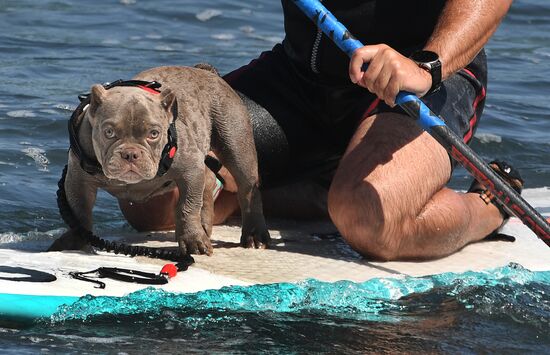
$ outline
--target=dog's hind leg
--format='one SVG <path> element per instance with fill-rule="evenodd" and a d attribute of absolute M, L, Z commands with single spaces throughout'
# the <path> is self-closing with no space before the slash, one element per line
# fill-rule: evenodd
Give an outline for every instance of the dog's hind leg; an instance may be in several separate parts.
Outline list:
<path fill-rule="evenodd" d="M 236 93 L 234 96 L 228 97 L 223 109 L 216 113 L 213 119 L 212 136 L 212 147 L 222 163 L 234 177 L 238 190 L 237 194 L 242 216 L 242 225 L 241 246 L 246 247 L 264 248 L 268 246 L 270 239 L 264 216 L 259 185 L 259 180 L 256 151 L 253 138 L 252 130 L 247 110 Z"/>
<path fill-rule="evenodd" d="M 205 169 L 205 186 L 203 194 L 203 204 L 201 210 L 201 222 L 204 229 L 208 237 L 211 237 L 212 231 L 213 219 L 214 207 L 214 203 L 213 192 L 216 186 L 216 178 L 213 172 L 207 167 Z"/>

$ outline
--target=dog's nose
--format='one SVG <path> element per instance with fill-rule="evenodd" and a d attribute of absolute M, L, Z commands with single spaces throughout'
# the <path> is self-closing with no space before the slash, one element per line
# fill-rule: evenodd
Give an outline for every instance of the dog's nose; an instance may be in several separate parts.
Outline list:
<path fill-rule="evenodd" d="M 139 149 L 133 148 L 129 148 L 122 151 L 121 152 L 121 157 L 131 163 L 140 159 L 141 157 L 141 152 Z"/>

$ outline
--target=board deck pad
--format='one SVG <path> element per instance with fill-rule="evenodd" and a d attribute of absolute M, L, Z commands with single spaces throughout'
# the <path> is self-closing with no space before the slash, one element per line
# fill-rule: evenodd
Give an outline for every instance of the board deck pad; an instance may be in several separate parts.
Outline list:
<path fill-rule="evenodd" d="M 270 249 L 264 250 L 243 249 L 239 247 L 240 228 L 236 226 L 215 226 L 213 234 L 214 255 L 210 257 L 206 256 L 195 256 L 196 263 L 194 267 L 252 283 L 295 282 L 310 278 L 330 282 L 345 280 L 362 282 L 374 277 L 423 276 L 446 272 L 478 271 L 516 263 L 533 271 L 543 271 L 550 270 L 550 249 L 516 218 L 512 218 L 501 232 L 516 237 L 516 242 L 496 241 L 487 241 L 471 244 L 454 254 L 440 259 L 428 261 L 392 262 L 381 262 L 369 261 L 355 252 L 340 237 L 333 235 L 336 230 L 331 223 L 315 223 L 280 221 L 270 223 L 272 242 Z M 550 188 L 526 190 L 523 195 L 543 213 L 550 216 Z"/>
<path fill-rule="evenodd" d="M 268 221 L 272 239 L 271 248 L 266 250 L 246 249 L 239 247 L 240 229 L 238 225 L 215 226 L 212 237 L 214 252 L 212 256 L 194 255 L 195 263 L 187 271 L 181 272 L 166 285 L 154 287 L 177 293 L 199 291 L 233 285 L 248 285 L 287 282 L 297 282 L 308 279 L 332 282 L 343 280 L 362 282 L 374 278 L 398 278 L 410 276 L 416 277 L 451 272 L 481 271 L 516 263 L 532 271 L 550 271 L 550 249 L 516 218 L 512 218 L 502 232 L 516 237 L 516 242 L 492 241 L 471 244 L 451 256 L 432 261 L 380 262 L 365 259 L 354 251 L 336 234 L 334 226 L 327 222 Z M 16 308 L 29 307 L 42 300 L 31 296 L 81 297 L 89 294 L 95 296 L 123 296 L 149 286 L 102 279 L 107 285 L 105 289 L 94 288 L 94 284 L 74 279 L 69 276 L 70 271 L 89 271 L 102 266 L 125 268 L 157 273 L 167 261 L 142 257 L 131 257 L 104 252 L 94 254 L 72 251 L 48 252 L 20 248 L 9 243 L 0 243 L 0 320 L 7 315 L 13 318 L 21 317 L 46 316 L 55 310 L 55 303 L 50 304 L 50 309 L 28 314 Z M 160 233 L 128 233 L 121 235 L 110 235 L 108 239 L 122 241 L 136 245 L 175 248 L 174 234 L 170 232 Z M 27 282 L 3 280 L 2 277 L 14 277 L 18 274 L 4 272 L 14 267 L 50 273 L 58 278 L 53 282 Z M 528 189 L 522 195 L 545 216 L 550 216 L 550 188 Z M 3 297 L 10 300 L 11 304 L 2 301 Z M 57 302 L 69 302 L 60 298 Z"/>

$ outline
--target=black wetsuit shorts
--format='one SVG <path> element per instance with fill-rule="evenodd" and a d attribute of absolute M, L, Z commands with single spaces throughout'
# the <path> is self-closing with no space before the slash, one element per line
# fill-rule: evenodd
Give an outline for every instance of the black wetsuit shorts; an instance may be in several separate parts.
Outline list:
<path fill-rule="evenodd" d="M 325 177 L 328 183 L 358 124 L 366 117 L 376 113 L 401 110 L 397 107 L 392 109 L 367 90 L 352 83 L 339 85 L 323 82 L 310 71 L 299 68 L 288 57 L 282 45 L 276 45 L 272 50 L 262 53 L 260 57 L 246 65 L 228 74 L 224 78 L 242 97 L 250 112 L 258 158 L 262 187 L 267 188 L 310 177 Z M 465 142 L 470 142 L 479 121 L 484 105 L 486 81 L 486 56 L 482 51 L 468 67 L 444 81 L 440 89 L 422 99 L 432 111 L 439 115 L 454 132 L 463 137 Z"/>

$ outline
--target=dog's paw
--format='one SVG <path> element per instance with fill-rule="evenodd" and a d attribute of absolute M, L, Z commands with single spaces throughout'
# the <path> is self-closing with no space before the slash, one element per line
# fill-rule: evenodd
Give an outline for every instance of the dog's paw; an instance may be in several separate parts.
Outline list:
<path fill-rule="evenodd" d="M 185 235 L 178 238 L 178 241 L 180 249 L 183 254 L 205 254 L 210 256 L 213 252 L 213 248 L 209 236 L 202 229 L 200 232 L 194 233 L 188 233 Z"/>
<path fill-rule="evenodd" d="M 266 226 L 262 228 L 256 228 L 250 231 L 243 230 L 241 237 L 240 243 L 242 247 L 247 248 L 253 248 L 264 249 L 268 248 L 271 240 L 269 232 Z"/>
<path fill-rule="evenodd" d="M 241 237 L 241 241 L 240 243 L 242 247 L 247 248 L 251 248 L 264 249 L 268 248 L 271 239 L 268 230 L 259 233 L 255 233 L 251 235 L 247 235 L 243 234 Z"/>
<path fill-rule="evenodd" d="M 48 249 L 48 252 L 52 251 L 75 250 L 81 250 L 87 252 L 92 252 L 92 248 L 85 238 L 78 234 L 70 230 L 69 230 L 56 240 L 52 244 Z"/>

